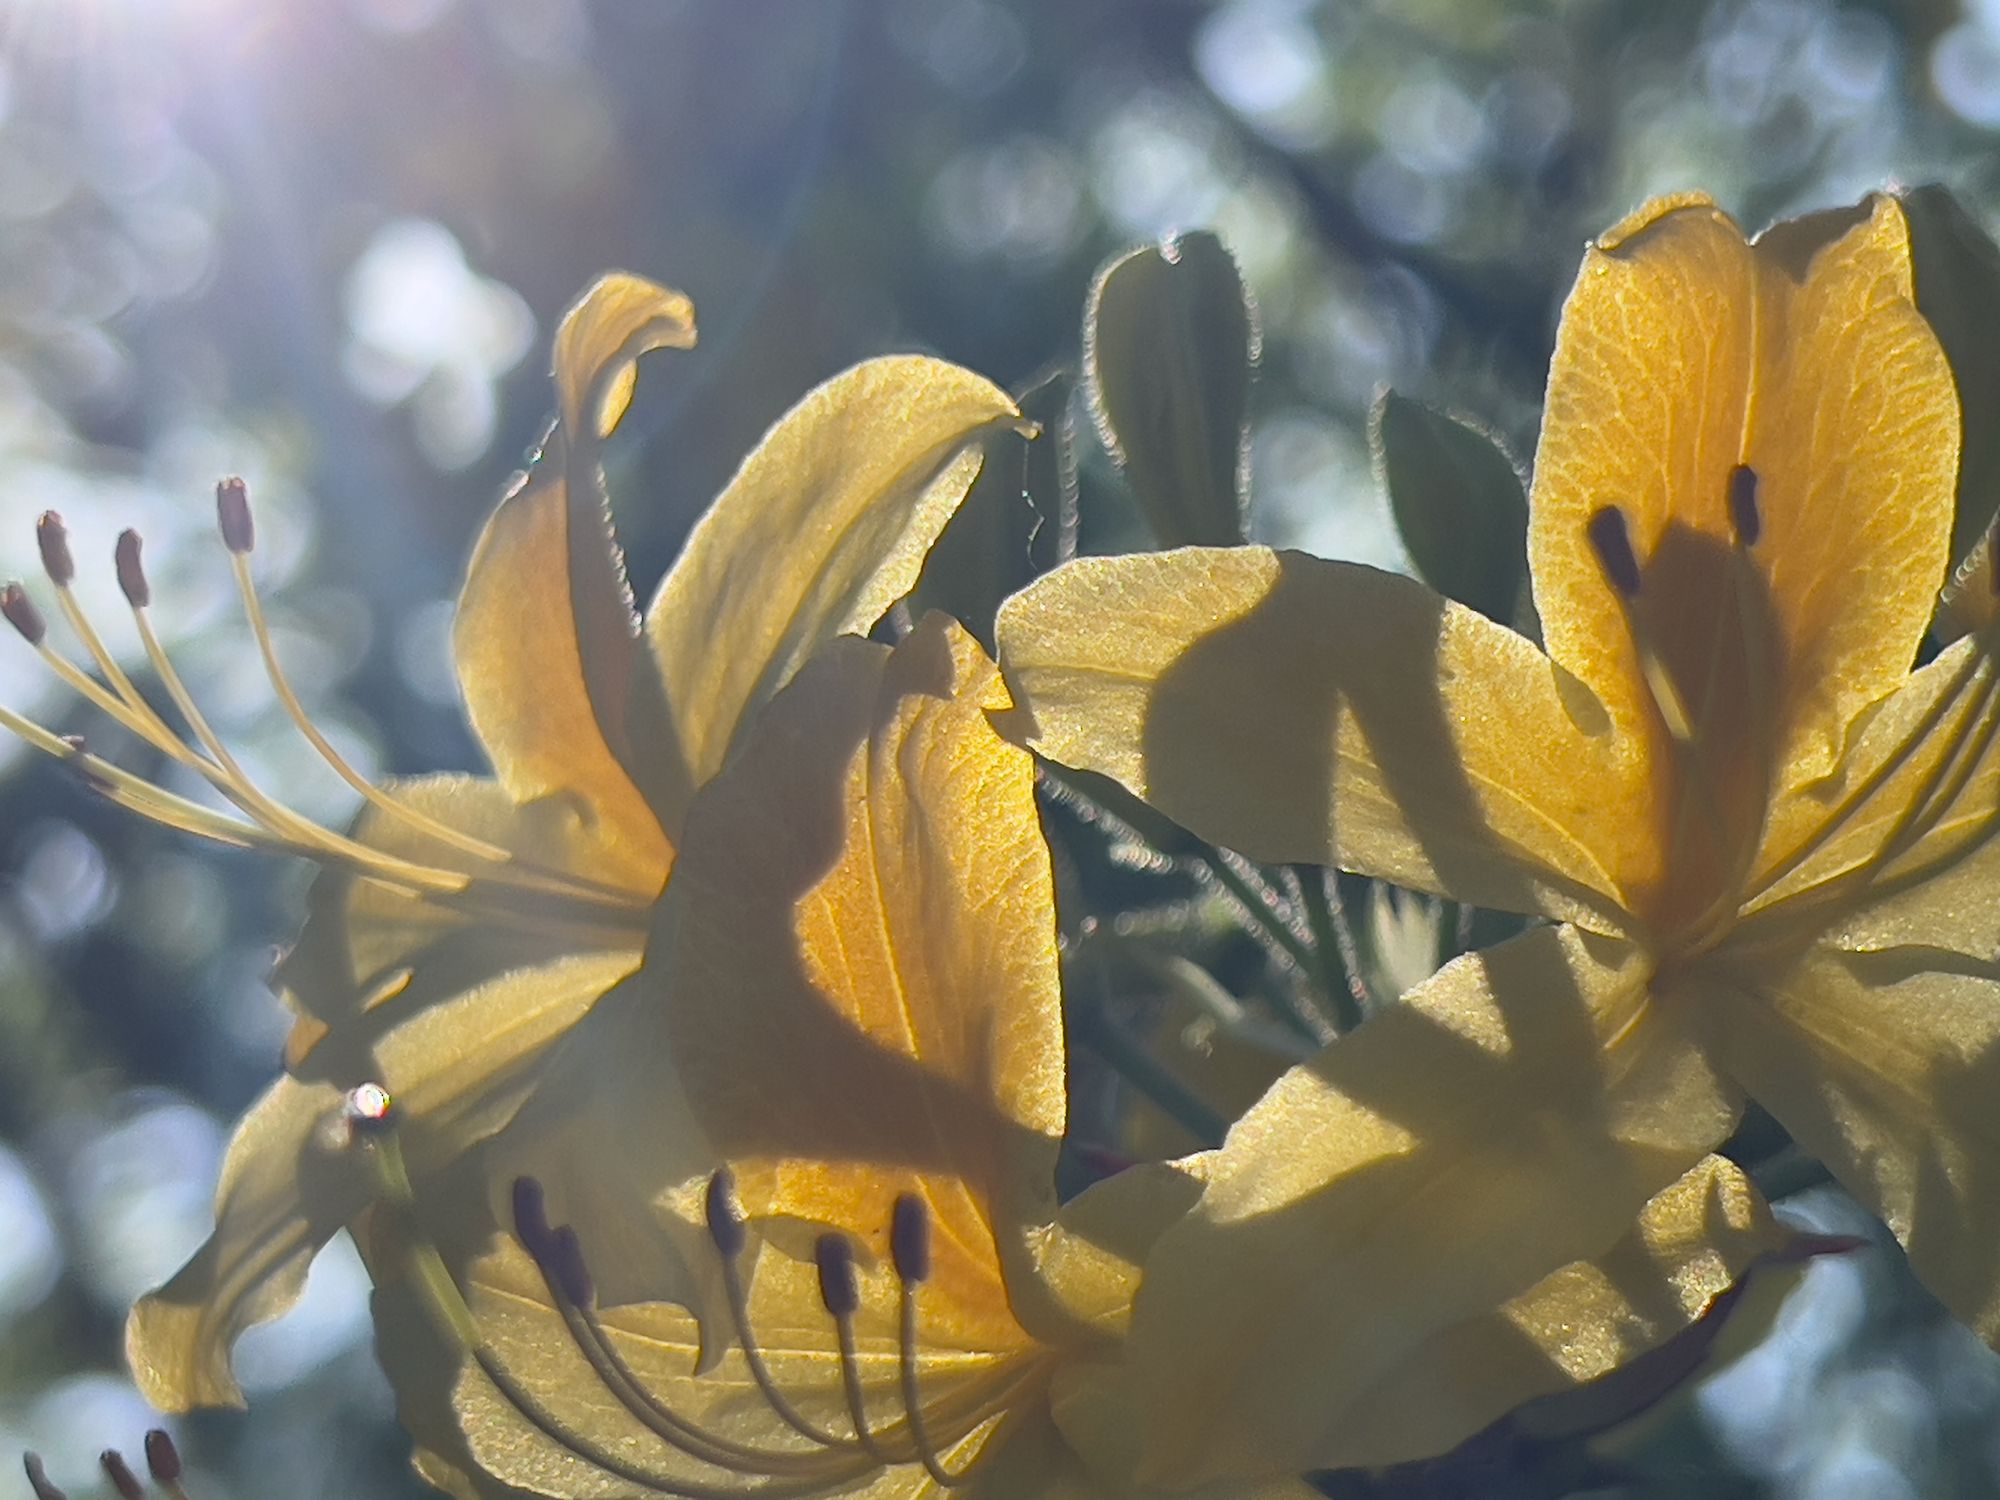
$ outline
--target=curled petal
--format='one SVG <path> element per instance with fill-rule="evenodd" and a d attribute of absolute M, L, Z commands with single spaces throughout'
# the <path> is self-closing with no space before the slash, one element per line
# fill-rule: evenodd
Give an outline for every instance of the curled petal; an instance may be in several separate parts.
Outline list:
<path fill-rule="evenodd" d="M 721 767 L 748 713 L 781 688 L 824 641 L 841 633 L 866 633 L 915 583 L 925 556 L 979 473 L 984 438 L 1021 420 L 1013 399 L 981 377 L 932 357 L 895 356 L 869 361 L 819 386 L 773 426 L 696 527 L 648 610 L 646 630 L 671 721 L 668 743 L 647 746 L 654 800 L 669 831 L 678 829 L 689 795 Z"/>

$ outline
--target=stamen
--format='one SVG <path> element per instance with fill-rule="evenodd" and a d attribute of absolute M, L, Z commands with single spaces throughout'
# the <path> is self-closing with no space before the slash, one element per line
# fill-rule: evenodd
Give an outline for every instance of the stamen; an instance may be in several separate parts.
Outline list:
<path fill-rule="evenodd" d="M 946 1489 L 963 1481 L 966 1473 L 947 1470 L 926 1429 L 917 1371 L 915 1287 L 927 1280 L 931 1269 L 930 1216 L 924 1200 L 912 1192 L 899 1195 L 892 1208 L 891 1239 L 892 1257 L 899 1280 L 899 1382 L 909 1430 L 918 1458 L 933 1481 Z"/>
<path fill-rule="evenodd" d="M 46 637 L 46 623 L 39 611 L 18 582 L 9 582 L 0 591 L 0 613 L 31 646 L 40 647 Z"/>
<path fill-rule="evenodd" d="M 234 554 L 243 555 L 253 551 L 255 542 L 255 530 L 248 499 L 247 484 L 239 477 L 232 476 L 219 481 L 215 489 L 219 527 L 226 546 Z"/>
<path fill-rule="evenodd" d="M 378 1083 L 366 1082 L 350 1090 L 343 1100 L 342 1110 L 351 1138 L 362 1138 L 386 1135 L 396 1127 L 397 1119 L 393 1100 L 388 1090 Z"/>
<path fill-rule="evenodd" d="M 840 1358 L 843 1391 L 856 1441 L 884 1467 L 894 1461 L 879 1447 L 868 1420 L 860 1377 L 853 1321 L 860 1302 L 852 1241 L 844 1234 L 832 1232 L 819 1235 L 814 1250 L 821 1300 L 835 1322 Z"/>
<path fill-rule="evenodd" d="M 409 806 L 374 785 L 344 758 L 310 719 L 283 669 L 248 565 L 254 534 L 247 488 L 242 479 L 230 479 L 217 486 L 218 510 L 225 542 L 231 554 L 232 571 L 249 626 L 274 693 L 294 725 L 335 773 L 376 807 L 428 835 L 462 851 L 488 861 L 507 862 L 512 858 L 508 850 L 471 836 Z M 133 558 L 136 567 L 138 540 L 134 537 Z"/>
<path fill-rule="evenodd" d="M 37 542 L 46 572 L 57 588 L 67 588 L 74 577 L 74 565 L 68 542 L 66 528 L 57 512 L 50 510 L 42 513 L 37 522 Z"/>
<path fill-rule="evenodd" d="M 740 1211 L 733 1202 L 733 1181 L 725 1167 L 711 1176 L 706 1203 L 710 1236 L 717 1248 L 736 1336 L 751 1375 L 767 1403 L 786 1425 L 814 1442 L 831 1447 L 843 1445 L 847 1441 L 803 1417 L 776 1384 L 761 1353 L 750 1324 L 747 1294 L 741 1275 L 740 1256 L 745 1242 Z"/>
<path fill-rule="evenodd" d="M 1586 536 L 1610 585 L 1624 599 L 1629 600 L 1637 596 L 1641 587 L 1641 569 L 1631 543 L 1626 518 L 1619 506 L 1606 504 L 1594 511 L 1586 523 Z"/>
<path fill-rule="evenodd" d="M 120 1453 L 115 1449 L 107 1448 L 100 1455 L 100 1464 L 112 1485 L 122 1500 L 143 1500 L 144 1487 Z"/>
<path fill-rule="evenodd" d="M 1739 543 L 1745 547 L 1755 546 L 1761 534 L 1761 516 L 1757 501 L 1758 475 L 1748 464 L 1739 463 L 1732 468 L 1727 482 L 1727 498 L 1732 527 Z"/>
<path fill-rule="evenodd" d="M 37 1500 L 69 1500 L 66 1492 L 49 1480 L 42 1459 L 37 1453 L 30 1451 L 24 1454 L 23 1462 L 27 1478 Z"/>
<path fill-rule="evenodd" d="M 163 1429 L 152 1429 L 145 1435 L 144 1449 L 150 1474 L 157 1485 L 174 1500 L 187 1500 L 180 1484 L 183 1470 L 180 1456 L 170 1435 Z"/>
<path fill-rule="evenodd" d="M 151 601 L 150 587 L 142 568 L 140 555 L 142 542 L 136 531 L 128 528 L 120 533 L 115 544 L 114 555 L 116 575 L 121 590 L 130 605 L 137 609 L 149 608 Z"/>

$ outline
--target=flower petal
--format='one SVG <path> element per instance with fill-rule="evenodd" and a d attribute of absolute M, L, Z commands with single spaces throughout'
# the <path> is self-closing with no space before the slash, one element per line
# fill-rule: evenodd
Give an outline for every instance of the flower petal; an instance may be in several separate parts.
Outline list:
<path fill-rule="evenodd" d="M 1292 1069 L 1234 1129 L 1208 1168 L 1203 1202 L 1162 1234 L 1149 1258 L 1126 1349 L 1138 1396 L 1140 1480 L 1200 1480 L 1237 1472 L 1296 1471 L 1321 1460 L 1349 1435 L 1349 1414 L 1381 1385 L 1416 1381 L 1411 1363 L 1440 1332 L 1488 1315 L 1570 1262 L 1608 1252 L 1661 1188 L 1676 1181 L 1733 1128 L 1739 1102 L 1672 1014 L 1648 1000 L 1648 969 L 1637 949 L 1566 928 L 1543 928 L 1455 963 L 1313 1061 Z M 1462 1373 L 1484 1386 L 1471 1411 L 1535 1393 L 1510 1387 L 1519 1366 Z M 1471 1435 L 1439 1425 L 1423 1430 L 1425 1449 Z M 1380 1452 L 1380 1459 L 1425 1457 L 1427 1452 Z"/>
<path fill-rule="evenodd" d="M 1756 980 L 1753 991 L 1714 995 L 1707 1004 L 1724 1065 L 1850 1192 L 1881 1215 L 1905 1246 L 1916 1273 L 1944 1304 L 1990 1342 L 2000 1343 L 2000 964 L 1913 946 L 1863 954 L 1815 949 L 1786 974 Z"/>
<path fill-rule="evenodd" d="M 304 929 L 274 970 L 274 983 L 301 1017 L 287 1058 L 288 1066 L 311 1077 L 327 1070 L 324 1060 L 309 1068 L 306 1060 L 325 1038 L 379 1007 L 390 1006 L 397 1017 L 450 998 L 511 970 L 533 967 L 572 952 L 619 951 L 637 954 L 643 943 L 647 910 L 636 902 L 627 909 L 489 881 L 480 891 L 488 910 L 451 896 L 420 896 L 333 868 L 321 871 L 311 886 Z M 444 775 L 385 782 L 383 789 L 403 808 L 510 854 L 505 862 L 479 858 L 375 807 L 364 810 L 349 837 L 386 855 L 479 877 L 558 875 L 593 882 L 607 862 L 604 843 L 571 805 L 555 800 L 519 807 L 498 783 L 480 778 Z"/>
<path fill-rule="evenodd" d="M 216 1230 L 184 1269 L 135 1307 L 127 1332 L 128 1357 L 148 1398 L 165 1409 L 242 1402 L 228 1366 L 229 1348 L 247 1326 L 277 1316 L 296 1299 L 312 1257 L 331 1235 L 368 1206 L 372 1181 L 323 1129 L 336 1117 L 345 1088 L 370 1080 L 386 1084 L 400 1112 L 410 1169 L 417 1176 L 454 1159 L 504 1125 L 530 1090 L 547 1047 L 637 963 L 630 954 L 586 954 L 502 976 L 367 1038 L 365 1071 L 336 1082 L 280 1079 L 238 1127 L 228 1150 L 218 1191 Z"/>
<path fill-rule="evenodd" d="M 1885 196 L 1851 229 L 1800 266 L 1783 237 L 1754 248 L 1713 204 L 1685 200 L 1649 205 L 1589 249 L 1564 313 L 1551 372 L 1531 500 L 1530 559 L 1550 654 L 1596 691 L 1622 733 L 1653 736 L 1657 722 L 1621 602 L 1586 539 L 1585 521 L 1607 503 L 1621 507 L 1653 601 L 1638 610 L 1702 729 L 1723 731 L 1740 753 L 1767 716 L 1765 754 L 1784 783 L 1824 772 L 1848 718 L 1907 673 L 1947 568 L 1958 440 L 1956 397 L 1943 352 L 1914 305 L 1908 231 L 1899 206 Z M 1759 623 L 1726 606 L 1733 597 L 1730 487 L 1736 465 L 1751 466 L 1762 533 L 1750 550 L 1769 620 Z M 1765 658 L 1776 681 L 1750 682 L 1745 662 Z"/>
<path fill-rule="evenodd" d="M 225 1158 L 217 1197 L 217 1228 L 192 1259 L 167 1284 L 143 1297 L 132 1310 L 126 1331 L 126 1354 L 138 1387 L 148 1402 L 166 1412 L 201 1406 L 244 1405 L 242 1392 L 230 1370 L 229 1351 L 245 1328 L 279 1315 L 296 1301 L 316 1252 L 368 1201 L 365 1175 L 352 1157 L 324 1148 L 322 1132 L 339 1109 L 340 1091 L 327 1084 L 307 1085 L 282 1077 L 239 1122 Z"/>
<path fill-rule="evenodd" d="M 1955 643 L 1856 719 L 1834 773 L 1778 799 L 1766 827 L 1761 874 L 1741 934 L 1746 940 L 1789 931 L 1809 939 L 1821 930 L 1839 948 L 1867 949 L 1919 943 L 1985 957 L 2000 948 L 2000 905 L 1992 900 L 1994 862 L 2000 851 L 2000 676 L 1987 636 Z"/>
<path fill-rule="evenodd" d="M 653 956 L 675 1001 L 661 1010 L 694 1117 L 740 1178 L 758 1178 L 767 1235 L 788 1223 L 837 1225 L 883 1249 L 894 1196 L 908 1189 L 927 1195 L 938 1226 L 925 1335 L 962 1348 L 1000 1348 L 1023 1339 L 1002 1291 L 996 1241 L 1053 1218 L 1053 1164 L 1065 1117 L 1063 1054 L 1050 867 L 1034 800 L 1032 759 L 994 734 L 986 712 L 1007 705 L 996 671 L 960 626 L 933 614 L 893 652 L 852 640 L 821 656 L 767 711 L 743 755 L 695 801 Z"/>
<path fill-rule="evenodd" d="M 556 338 L 556 379 L 561 417 L 529 472 L 496 509 L 475 550 L 454 623 L 454 651 L 469 716 L 507 790 L 521 803 L 552 795 L 574 797 L 604 834 L 618 876 L 656 891 L 671 856 L 670 845 L 628 769 L 636 759 L 628 728 L 638 651 L 637 624 L 610 525 L 598 455 L 601 443 L 626 407 L 637 357 L 651 348 L 691 346 L 695 339 L 691 304 L 677 293 L 619 273 L 602 279 L 567 313 Z"/>
<path fill-rule="evenodd" d="M 1578 726 L 1592 706 L 1565 690 L 1561 674 L 1524 638 L 1401 577 L 1290 552 L 1238 547 L 1080 560 L 1057 570 L 1005 604 L 998 623 L 1002 663 L 1026 707 L 1019 727 L 1033 747 L 1058 762 L 1108 774 L 1202 837 L 1262 860 L 1333 863 L 1484 906 L 1565 916 L 1608 931 L 1621 924 L 1616 873 L 1633 830 L 1631 778 L 1609 737 Z"/>
<path fill-rule="evenodd" d="M 672 721 L 669 744 L 646 748 L 659 767 L 648 784 L 666 828 L 677 831 L 691 793 L 721 767 L 747 714 L 782 687 L 822 642 L 839 633 L 865 633 L 915 582 L 925 555 L 979 473 L 983 437 L 1020 419 L 1008 394 L 968 370 L 921 355 L 871 360 L 819 386 L 773 426 L 699 523 L 648 610 L 646 629 Z"/>
<path fill-rule="evenodd" d="M 1605 1254 L 1562 1267 L 1493 1311 L 1439 1331 L 1351 1408 L 1314 1461 L 1324 1467 L 1374 1466 L 1411 1453 L 1438 1453 L 1491 1423 L 1529 1396 L 1560 1393 L 1620 1368 L 1696 1321 L 1760 1256 L 1779 1249 L 1786 1238 L 1749 1180 L 1731 1162 L 1711 1155 L 1647 1204 L 1628 1234 Z"/>

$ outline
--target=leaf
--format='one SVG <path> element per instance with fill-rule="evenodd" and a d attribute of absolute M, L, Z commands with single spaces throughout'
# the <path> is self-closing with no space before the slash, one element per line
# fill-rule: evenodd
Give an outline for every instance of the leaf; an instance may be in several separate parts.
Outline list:
<path fill-rule="evenodd" d="M 1369 436 L 1376 469 L 1386 489 L 1400 534 L 1420 577 L 1438 591 L 1506 626 L 1513 619 L 1526 569 L 1527 506 L 1522 476 L 1494 436 L 1466 421 L 1384 388 L 1370 412 Z"/>
<path fill-rule="evenodd" d="M 1917 305 L 1939 337 L 1956 382 L 1963 422 L 1952 558 L 1964 559 L 2000 512 L 2000 425 L 1992 419 L 2000 410 L 2000 338 L 1995 331 L 1995 308 L 2000 305 L 2000 249 L 1946 188 L 1932 183 L 1899 195 L 1910 229 Z"/>
<path fill-rule="evenodd" d="M 1164 546 L 1242 542 L 1248 496 L 1247 398 L 1260 347 L 1256 310 L 1234 259 L 1214 233 L 1198 232 L 1171 238 L 1108 263 L 1095 280 L 1086 309 L 1084 336 L 1085 377 L 1089 399 L 1103 442 L 1124 471 L 1153 532 Z"/>
<path fill-rule="evenodd" d="M 1037 382 L 1019 397 L 1023 415 L 1037 425 L 1033 435 L 1014 433 L 998 437 L 980 477 L 929 553 L 909 603 L 912 615 L 938 610 L 959 619 L 988 650 L 992 650 L 994 618 L 1000 602 L 1075 552 L 1078 495 L 1070 398 L 1076 384 L 1072 372 L 1058 369 Z"/>

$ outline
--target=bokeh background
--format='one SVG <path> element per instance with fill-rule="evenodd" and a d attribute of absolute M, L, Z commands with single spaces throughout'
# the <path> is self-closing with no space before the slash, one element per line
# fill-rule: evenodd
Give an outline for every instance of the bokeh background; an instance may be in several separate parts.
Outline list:
<path fill-rule="evenodd" d="M 1367 456 L 1365 410 L 1381 382 L 1477 416 L 1529 454 L 1556 311 L 1585 239 L 1650 194 L 1703 186 L 1750 226 L 1895 182 L 1947 181 L 1989 229 L 2000 225 L 2000 2 L 1811 0 L 1250 0 L 1081 4 L 1073 0 L 0 0 L 0 574 L 35 577 L 34 516 L 52 506 L 69 521 L 87 602 L 119 650 L 132 648 L 108 558 L 118 529 L 143 532 L 159 622 L 189 682 L 255 774 L 314 816 L 342 818 L 350 800 L 277 713 L 236 610 L 207 495 L 222 473 L 248 476 L 261 522 L 257 567 L 288 664 L 321 723 L 358 764 L 381 773 L 475 766 L 446 654 L 451 601 L 482 515 L 550 414 L 546 342 L 563 306 L 601 269 L 621 265 L 686 289 L 701 309 L 700 349 L 650 360 L 612 463 L 618 520 L 643 589 L 761 430 L 813 382 L 877 351 L 929 348 L 1014 385 L 1076 355 L 1080 306 L 1103 257 L 1176 228 L 1217 227 L 1261 304 L 1265 353 L 1253 405 L 1254 528 L 1264 537 L 1394 566 L 1401 555 Z M 59 1480 L 89 1492 L 94 1453 L 150 1425 L 117 1353 L 122 1311 L 202 1237 L 227 1124 L 274 1072 L 285 1021 L 263 977 L 297 920 L 307 873 L 139 826 L 12 745 L 0 747 L 0 1456 L 39 1447 Z M 1816 1265 L 1761 1346 L 1633 1445 L 1630 1491 L 1829 1499 L 2000 1495 L 2000 1363 L 1914 1291 L 1889 1248 Z M 245 1340 L 239 1362 L 254 1412 L 177 1422 L 204 1497 L 415 1495 L 370 1351 L 359 1264 L 337 1243 L 294 1316 Z M 10 635 L 0 642 L 0 701 L 127 755 Z M 1118 477 L 1086 436 L 1081 453 L 1085 545 L 1119 536 Z M 1837 1193 L 1815 1187 L 1791 1206 L 1821 1229 L 1866 1226 Z"/>

